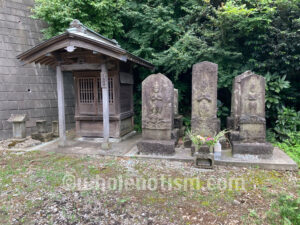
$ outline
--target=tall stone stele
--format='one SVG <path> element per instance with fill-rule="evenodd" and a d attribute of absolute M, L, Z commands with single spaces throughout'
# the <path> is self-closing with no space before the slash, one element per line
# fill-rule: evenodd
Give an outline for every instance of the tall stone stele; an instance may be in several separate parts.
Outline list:
<path fill-rule="evenodd" d="M 207 137 L 216 135 L 220 129 L 220 121 L 217 117 L 217 93 L 218 71 L 218 65 L 210 62 L 205 61 L 193 65 L 192 76 L 192 113 L 191 128 L 193 133 L 196 134 Z M 208 152 L 209 150 L 207 146 L 203 146 L 200 150 L 200 152 Z"/>
<path fill-rule="evenodd" d="M 164 75 L 159 73 L 148 76 L 142 83 L 142 140 L 137 145 L 139 152 L 143 154 L 158 154 L 167 155 L 174 154 L 175 150 L 175 141 L 172 137 L 173 126 L 174 112 L 174 88 L 172 82 Z"/>
<path fill-rule="evenodd" d="M 246 71 L 246 72 L 236 77 L 233 84 L 231 116 L 227 120 L 228 128 L 232 130 L 230 135 L 230 139 L 232 144 L 232 151 L 234 155 L 245 155 L 243 154 L 258 155 L 268 157 L 272 156 L 273 150 L 273 146 L 269 143 L 266 142 L 266 131 L 265 108 L 265 81 L 264 77 L 255 74 L 250 71 Z"/>

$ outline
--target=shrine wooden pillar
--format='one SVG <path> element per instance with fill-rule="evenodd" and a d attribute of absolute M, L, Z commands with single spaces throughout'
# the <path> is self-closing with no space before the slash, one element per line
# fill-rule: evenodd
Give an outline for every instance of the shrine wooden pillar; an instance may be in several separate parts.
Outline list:
<path fill-rule="evenodd" d="M 66 138 L 66 133 L 65 114 L 65 109 L 64 90 L 64 85 L 63 76 L 60 63 L 57 64 L 56 69 L 57 87 L 58 111 L 59 129 L 60 144 L 63 145 L 65 144 Z"/>
<path fill-rule="evenodd" d="M 110 148 L 109 137 L 109 96 L 108 77 L 108 71 L 106 63 L 105 62 L 101 64 L 101 80 L 102 94 L 103 114 L 103 138 L 102 149 L 108 149 Z"/>

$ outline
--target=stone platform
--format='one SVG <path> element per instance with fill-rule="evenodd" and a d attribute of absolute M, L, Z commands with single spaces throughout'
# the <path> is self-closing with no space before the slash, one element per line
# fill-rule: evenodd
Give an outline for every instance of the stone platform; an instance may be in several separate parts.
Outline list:
<path fill-rule="evenodd" d="M 214 154 L 214 161 L 215 165 L 225 166 L 248 167 L 258 167 L 262 169 L 277 170 L 285 170 L 298 171 L 298 165 L 287 155 L 283 151 L 276 147 L 275 147 L 273 152 L 273 156 L 268 159 L 259 158 L 255 156 L 251 155 L 244 155 L 232 156 L 231 150 L 222 150 L 222 152 Z M 188 161 L 192 162 L 196 159 L 190 155 L 190 148 L 175 148 L 175 154 L 171 156 L 149 155 L 145 155 L 137 154 L 138 150 L 137 151 L 136 145 L 132 150 L 128 152 L 125 156 L 132 157 L 147 159 L 161 159 L 183 161 Z"/>
<path fill-rule="evenodd" d="M 68 154 L 100 155 L 104 156 L 127 157 L 131 157 L 145 159 L 159 159 L 181 161 L 194 162 L 195 158 L 191 156 L 191 148 L 175 148 L 175 155 L 148 155 L 138 154 L 137 144 L 142 138 L 140 134 L 138 134 L 118 143 L 112 143 L 112 149 L 108 150 L 101 150 L 101 144 L 92 140 L 79 140 L 69 139 L 67 147 L 60 147 L 58 144 L 58 139 L 41 145 L 42 146 L 36 146 L 29 150 L 38 150 L 61 153 Z M 214 154 L 215 165 L 225 166 L 248 167 L 258 167 L 263 169 L 286 170 L 291 170 L 295 171 L 298 170 L 298 166 L 293 160 L 277 147 L 274 148 L 272 159 L 264 159 L 249 155 L 238 155 L 232 156 L 231 150 L 223 150 L 219 153 Z"/>

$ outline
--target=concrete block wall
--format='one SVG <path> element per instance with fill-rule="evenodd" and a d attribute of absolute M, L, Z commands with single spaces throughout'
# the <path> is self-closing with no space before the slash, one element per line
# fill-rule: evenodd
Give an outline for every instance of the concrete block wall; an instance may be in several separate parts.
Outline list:
<path fill-rule="evenodd" d="M 24 66 L 16 59 L 17 55 L 41 42 L 43 37 L 41 31 L 46 26 L 43 22 L 30 18 L 30 9 L 34 4 L 34 0 L 0 0 L 0 140 L 8 138 L 12 136 L 12 125 L 6 121 L 13 114 L 27 114 L 30 120 L 26 123 L 28 135 L 35 130 L 36 120 L 41 119 L 46 119 L 50 130 L 52 120 L 57 120 L 58 115 L 57 108 L 56 78 L 54 69 L 47 67 L 33 64 Z M 72 74 L 64 74 L 65 88 L 66 118 L 67 129 L 74 127 L 74 107 L 75 103 L 74 96 L 74 83 Z"/>

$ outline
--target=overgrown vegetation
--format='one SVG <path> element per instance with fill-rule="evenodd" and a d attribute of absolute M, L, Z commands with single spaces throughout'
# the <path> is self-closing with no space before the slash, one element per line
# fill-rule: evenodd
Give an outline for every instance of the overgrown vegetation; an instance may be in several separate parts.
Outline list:
<path fill-rule="evenodd" d="M 269 221 L 273 224 L 283 224 L 290 225 L 288 224 L 299 225 L 300 223 L 300 198 L 295 198 L 292 196 L 284 194 L 282 194 L 278 199 L 278 200 L 273 203 L 269 212 L 268 213 L 268 217 Z"/>
<path fill-rule="evenodd" d="M 281 130 L 286 137 L 281 136 L 275 128 L 278 124 L 278 117 L 286 106 L 295 112 L 299 111 L 300 101 L 299 71 L 300 67 L 300 31 L 300 2 L 296 0 L 229 0 L 225 1 L 193 0 L 123 0 L 119 1 L 111 0 L 58 0 L 54 1 L 42 0 L 36 0 L 36 6 L 34 10 L 35 17 L 45 20 L 50 26 L 44 31 L 47 38 L 64 31 L 72 20 L 76 18 L 91 28 L 104 35 L 118 40 L 122 47 L 152 62 L 156 67 L 156 72 L 164 73 L 174 82 L 175 88 L 179 89 L 180 112 L 189 118 L 191 107 L 191 68 L 194 63 L 201 61 L 208 60 L 218 64 L 219 68 L 219 95 L 218 99 L 219 111 L 218 115 L 221 119 L 223 128 L 225 124 L 225 117 L 230 113 L 231 86 L 233 78 L 247 70 L 251 70 L 266 78 L 266 115 L 270 131 L 276 131 L 276 141 L 282 141 L 293 131 Z M 150 72 L 139 68 L 140 76 L 136 76 L 135 97 L 135 102 L 137 129 L 140 122 L 141 98 L 140 94 L 141 82 Z"/>

